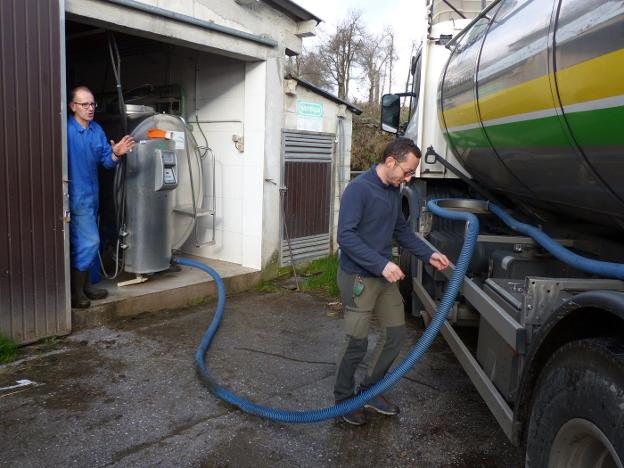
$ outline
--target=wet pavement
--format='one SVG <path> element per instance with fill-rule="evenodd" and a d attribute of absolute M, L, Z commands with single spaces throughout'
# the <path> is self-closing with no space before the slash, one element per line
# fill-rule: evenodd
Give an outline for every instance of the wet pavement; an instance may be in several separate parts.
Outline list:
<path fill-rule="evenodd" d="M 0 466 L 17 467 L 66 466 L 264 467 L 385 466 L 464 467 L 522 467 L 522 455 L 508 441 L 445 343 L 439 338 L 426 355 L 387 395 L 402 408 L 401 415 L 390 417 L 367 413 L 369 423 L 357 428 L 334 420 L 317 423 L 291 425 L 267 421 L 245 414 L 214 398 L 198 380 L 193 365 L 193 353 L 212 317 L 214 302 L 191 308 L 147 314 L 121 320 L 114 325 L 83 330 L 65 338 L 22 349 L 17 362 L 0 368 Z M 339 311 L 322 295 L 281 290 L 277 292 L 250 292 L 228 297 L 224 321 L 208 354 L 207 365 L 215 377 L 230 390 L 263 405 L 285 409 L 300 410 L 331 406 L 335 361 L 343 338 Z M 410 321 L 405 353 L 421 333 L 416 321 Z M 24 378 L 36 384 L 5 389 Z M 374 330 L 369 346 L 371 350 L 378 334 Z"/>

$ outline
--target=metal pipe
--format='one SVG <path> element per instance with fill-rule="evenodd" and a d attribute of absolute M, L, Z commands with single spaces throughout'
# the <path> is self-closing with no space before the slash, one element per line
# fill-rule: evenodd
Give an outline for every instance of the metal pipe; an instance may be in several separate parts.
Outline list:
<path fill-rule="evenodd" d="M 456 13 L 464 19 L 466 19 L 466 16 L 459 10 L 454 6 L 447 0 L 441 0 Z"/>
<path fill-rule="evenodd" d="M 136 10 L 174 20 L 179 22 L 188 24 L 212 31 L 221 33 L 270 47 L 277 47 L 278 43 L 275 40 L 248 33 L 200 19 L 187 15 L 175 12 L 155 6 L 146 4 L 133 0 L 107 0 L 108 2 Z"/>

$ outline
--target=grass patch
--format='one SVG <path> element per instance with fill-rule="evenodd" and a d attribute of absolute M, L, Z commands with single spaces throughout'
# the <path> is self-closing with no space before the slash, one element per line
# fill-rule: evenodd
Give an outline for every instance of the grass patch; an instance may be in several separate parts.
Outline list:
<path fill-rule="evenodd" d="M 279 281 L 292 275 L 292 266 L 287 266 L 285 267 L 281 267 L 277 270 L 277 274 L 275 277 L 268 279 L 263 279 L 258 283 L 256 284 L 255 289 L 260 292 L 272 293 L 280 290 L 281 289 L 278 284 Z"/>
<path fill-rule="evenodd" d="M 41 353 L 45 353 L 56 350 L 60 348 L 62 343 L 59 337 L 53 336 L 44 339 L 38 343 L 38 351 Z"/>
<path fill-rule="evenodd" d="M 1 335 L 0 336 L 0 363 L 7 363 L 12 362 L 15 360 L 17 352 L 17 344 L 12 340 Z"/>
<path fill-rule="evenodd" d="M 337 276 L 338 260 L 336 255 L 331 255 L 307 263 L 295 265 L 301 290 L 308 291 L 322 291 L 334 297 L 339 297 L 339 292 L 337 284 Z M 281 290 L 280 282 L 287 278 L 292 278 L 293 272 L 292 266 L 287 266 L 279 269 L 277 277 L 266 280 L 262 280 L 255 286 L 255 290 L 261 292 L 276 292 Z"/>
<path fill-rule="evenodd" d="M 256 290 L 260 292 L 276 292 L 280 289 L 279 288 L 275 283 L 273 280 L 261 280 L 256 286 Z"/>
<path fill-rule="evenodd" d="M 307 290 L 322 290 L 334 297 L 339 297 L 339 291 L 337 281 L 337 276 L 338 260 L 336 255 L 331 255 L 315 260 L 307 265 L 304 275 L 302 289 Z"/>

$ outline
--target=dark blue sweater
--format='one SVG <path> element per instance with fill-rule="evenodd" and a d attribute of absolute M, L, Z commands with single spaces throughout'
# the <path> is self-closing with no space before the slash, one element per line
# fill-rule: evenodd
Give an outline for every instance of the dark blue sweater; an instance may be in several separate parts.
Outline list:
<path fill-rule="evenodd" d="M 415 236 L 405 220 L 401 208 L 400 188 L 384 184 L 376 173 L 376 165 L 368 171 L 360 175 L 348 184 L 343 194 L 340 207 L 338 227 L 338 241 L 341 250 L 340 265 L 343 271 L 368 276 L 382 276 L 382 272 L 391 257 L 393 239 L 414 255 L 427 262 L 434 251 Z"/>

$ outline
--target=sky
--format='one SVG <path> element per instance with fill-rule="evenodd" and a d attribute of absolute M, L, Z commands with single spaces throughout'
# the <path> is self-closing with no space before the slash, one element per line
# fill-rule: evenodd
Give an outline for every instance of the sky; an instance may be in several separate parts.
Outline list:
<path fill-rule="evenodd" d="M 415 41 L 419 42 L 422 35 L 422 30 L 424 26 L 424 10 L 425 0 L 295 0 L 293 1 L 324 21 L 317 28 L 317 30 L 325 31 L 334 29 L 338 22 L 347 16 L 348 10 L 359 10 L 363 13 L 362 17 L 368 31 L 372 33 L 381 33 L 385 26 L 391 26 L 395 34 L 395 46 L 399 60 L 394 64 L 392 93 L 404 91 L 408 70 L 412 43 Z M 367 97 L 365 86 L 354 83 L 350 85 L 354 91 L 353 95 L 361 100 Z M 304 47 L 311 48 L 315 45 L 317 38 L 304 38 Z"/>

